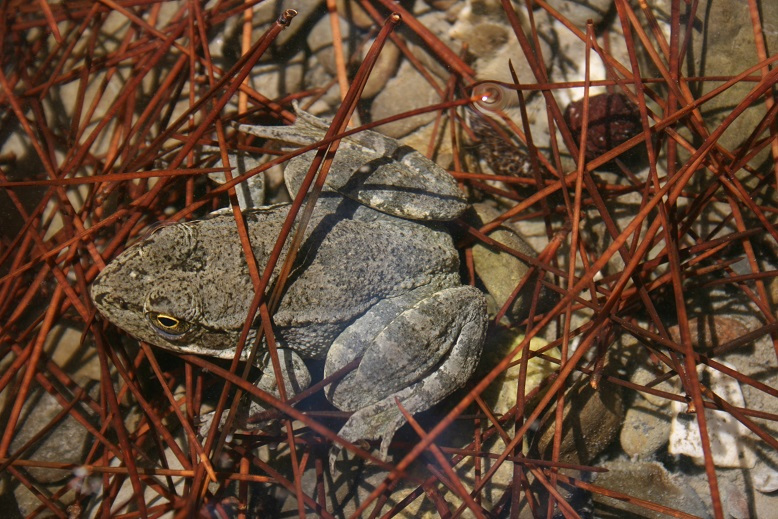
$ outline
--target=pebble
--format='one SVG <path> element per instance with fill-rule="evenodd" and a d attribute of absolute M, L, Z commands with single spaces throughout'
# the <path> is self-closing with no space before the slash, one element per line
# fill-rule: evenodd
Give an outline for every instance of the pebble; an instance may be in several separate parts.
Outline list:
<path fill-rule="evenodd" d="M 620 444 L 625 453 L 631 457 L 641 459 L 649 459 L 658 451 L 667 444 L 670 433 L 671 414 L 669 408 L 670 400 L 648 393 L 639 392 L 635 397 L 634 403 L 626 411 L 624 422 L 620 435 Z M 631 377 L 631 382 L 636 384 L 645 385 L 656 379 L 659 374 L 645 367 L 649 362 L 647 356 L 641 355 L 641 363 Z M 672 393 L 677 393 L 678 389 L 672 381 L 667 380 L 653 387 L 657 389 Z"/>
<path fill-rule="evenodd" d="M 312 60 L 324 67 L 331 77 L 337 76 L 337 71 L 330 16 L 322 16 L 307 35 L 307 44 L 312 53 Z M 397 71 L 401 55 L 400 50 L 391 40 L 387 40 L 384 45 L 375 64 L 361 95 L 362 99 L 369 99 L 374 97 L 383 90 L 389 80 L 394 76 Z M 358 31 L 343 18 L 338 18 L 344 51 L 348 55 L 353 54 L 356 45 L 361 46 L 360 59 L 364 60 L 372 45 L 375 40 L 362 41 L 358 36 Z M 309 82 L 310 87 L 317 85 Z M 313 61 L 310 66 L 316 66 Z"/>
<path fill-rule="evenodd" d="M 760 492 L 767 494 L 778 491 L 778 472 L 773 468 L 768 467 L 764 464 L 760 464 L 751 474 L 751 478 L 754 488 Z"/>
<path fill-rule="evenodd" d="M 430 157 L 440 166 L 446 168 L 452 164 L 453 160 L 453 154 L 449 130 L 449 121 L 446 117 L 445 123 L 436 127 L 434 122 L 430 123 L 415 130 L 399 140 L 403 145 L 409 146 L 427 156 L 429 150 L 429 146 L 433 136 L 433 132 L 436 132 L 432 153 Z"/>
<path fill-rule="evenodd" d="M 274 45 L 278 48 L 285 46 L 291 40 L 306 26 L 309 19 L 322 12 L 323 0 L 296 0 L 292 2 L 261 2 L 256 5 L 252 17 L 255 29 L 252 34 L 252 41 L 257 42 L 268 28 L 268 24 L 275 22 L 284 9 L 293 8 L 297 13 L 292 23 L 282 31 L 274 41 Z"/>
<path fill-rule="evenodd" d="M 516 364 L 504 371 L 484 392 L 482 396 L 495 414 L 503 415 L 516 405 L 520 370 L 520 365 Z M 484 376 L 513 349 L 524 340 L 525 335 L 509 329 L 495 328 L 489 332 L 477 373 L 475 378 Z M 527 370 L 525 382 L 525 394 L 530 392 L 539 386 L 541 382 L 558 369 L 558 364 L 546 360 L 539 357 L 531 357 L 527 363 Z M 534 352 L 547 346 L 548 342 L 538 336 L 530 341 L 529 349 Z M 552 357 L 559 359 L 560 355 L 558 348 L 553 348 L 545 353 Z M 522 357 L 522 352 L 518 351 L 513 359 L 518 362 Z"/>
<path fill-rule="evenodd" d="M 750 430 L 730 414 L 723 411 L 706 410 L 705 415 L 707 423 L 711 452 L 714 464 L 718 467 L 753 467 L 755 463 L 755 455 L 751 447 Z M 699 465 L 704 465 L 704 458 L 696 414 L 686 413 L 687 403 L 674 401 L 671 405 L 673 413 L 668 451 L 672 454 L 682 454 L 690 457 Z M 698 365 L 697 372 L 701 380 L 707 380 L 712 391 L 734 406 L 743 407 L 745 403 L 742 392 L 737 381 L 708 366 Z M 731 369 L 735 369 L 732 364 L 718 361 Z"/>
<path fill-rule="evenodd" d="M 312 58 L 310 61 L 310 66 L 305 75 L 305 85 L 316 85 L 316 89 L 322 89 L 325 85 L 330 85 L 328 89 L 320 95 L 309 111 L 313 115 L 331 117 L 335 110 L 341 103 L 340 89 L 337 82 L 331 82 L 333 75 L 327 71 L 325 67 L 316 60 Z"/>
<path fill-rule="evenodd" d="M 519 79 L 524 84 L 537 82 L 519 44 L 511 26 L 507 21 L 500 0 L 468 0 L 465 5 L 458 13 L 457 20 L 449 32 L 449 36 L 467 44 L 469 54 L 476 58 L 474 65 L 477 79 L 514 83 L 508 65 L 508 60 L 512 62 Z M 548 69 L 554 54 L 550 46 L 542 36 L 539 40 L 539 50 L 542 54 L 543 64 Z M 529 26 L 523 8 L 519 8 L 517 13 L 525 33 L 530 35 Z M 511 103 L 518 103 L 517 97 L 510 96 Z M 542 34 L 542 30 L 537 31 Z"/>
<path fill-rule="evenodd" d="M 78 464 L 83 462 L 93 439 L 91 434 L 72 416 L 68 415 L 49 430 L 48 434 L 23 453 L 22 458 L 45 462 Z M 39 389 L 34 391 L 28 396 L 17 427 L 17 431 L 11 444 L 10 452 L 15 453 L 38 432 L 49 425 L 52 419 L 62 411 L 62 405 L 48 392 Z M 29 467 L 25 469 L 32 483 L 41 488 L 45 488 L 50 484 L 54 490 L 73 478 L 74 473 L 70 470 L 55 470 L 48 468 Z M 25 485 L 18 485 L 10 493 L 14 495 L 19 509 L 23 515 L 28 515 L 40 505 L 40 500 L 26 489 Z M 99 385 L 93 383 L 89 392 L 91 397 L 99 400 Z M 83 416 L 96 422 L 84 406 L 78 406 Z M 66 497 L 62 502 L 69 502 Z"/>
<path fill-rule="evenodd" d="M 620 444 L 624 452 L 631 457 L 641 459 L 651 458 L 654 454 L 667 444 L 670 433 L 670 418 L 665 411 L 660 410 L 647 403 L 634 405 L 627 409 L 624 421 L 620 434 Z"/>
<path fill-rule="evenodd" d="M 601 381 L 599 389 L 593 389 L 587 377 L 575 383 L 565 394 L 563 431 L 559 459 L 565 462 L 579 464 L 589 464 L 599 455 L 618 437 L 624 416 L 624 405 L 620 387 Z M 552 405 L 546 413 L 547 420 L 538 433 L 537 446 L 542 459 L 551 459 L 555 425 L 554 420 L 554 409 Z"/>
<path fill-rule="evenodd" d="M 77 463 L 81 460 L 87 446 L 87 441 L 91 436 L 83 426 L 73 417 L 67 416 L 51 429 L 50 433 L 24 453 L 23 458 L 49 462 L 66 463 Z M 61 404 L 51 395 L 47 392 L 40 390 L 33 395 L 29 395 L 21 416 L 20 421 L 17 425 L 18 431 L 11 445 L 11 452 L 15 452 L 25 444 L 30 438 L 49 425 L 50 421 L 62 410 Z M 30 467 L 28 471 L 37 482 L 45 484 L 62 481 L 70 476 L 69 471 L 64 471 Z M 97 393 L 92 391 L 94 397 Z"/>
<path fill-rule="evenodd" d="M 740 320 L 722 313 L 717 313 L 712 318 L 700 317 L 695 317 L 688 320 L 688 325 L 693 347 L 705 350 L 727 343 L 749 333 L 749 328 Z M 668 328 L 668 332 L 675 342 L 680 342 L 680 331 L 677 324 Z"/>
<path fill-rule="evenodd" d="M 642 132 L 642 125 L 638 107 L 631 102 L 624 94 L 618 93 L 596 95 L 589 98 L 589 117 L 586 135 L 586 147 L 585 156 L 587 160 L 592 160 L 604 154 Z M 572 133 L 576 143 L 580 143 L 583 127 L 584 99 L 569 103 L 564 113 L 564 117 Z M 636 147 L 621 156 L 631 158 L 640 150 Z"/>
<path fill-rule="evenodd" d="M 509 298 L 514 290 L 528 273 L 530 265 L 512 254 L 477 242 L 472 248 L 473 258 L 476 272 L 494 301 L 495 314 Z M 519 225 L 507 223 L 488 233 L 489 237 L 527 256 L 536 257 L 535 250 L 522 238 Z M 530 280 L 518 295 L 506 314 L 510 321 L 517 323 L 527 317 L 535 284 L 534 280 Z M 501 214 L 499 210 L 487 203 L 477 203 L 472 206 L 475 212 L 474 225 L 482 225 L 495 219 Z M 539 302 L 538 313 L 549 306 L 555 299 L 550 291 L 542 288 Z"/>
<path fill-rule="evenodd" d="M 102 378 L 99 358 L 91 342 L 82 343 L 83 330 L 75 326 L 71 326 L 66 322 L 55 325 L 47 336 L 44 348 L 47 354 L 57 366 L 68 367 L 68 374 L 77 383 L 82 386 Z"/>
<path fill-rule="evenodd" d="M 723 485 L 722 493 L 725 498 L 723 501 L 724 508 L 728 515 L 733 519 L 751 519 L 751 514 L 749 508 L 749 503 L 747 498 L 741 487 L 737 486 L 730 482 L 728 482 Z"/>
<path fill-rule="evenodd" d="M 337 11 L 340 17 L 346 20 L 351 24 L 362 29 L 369 29 L 375 26 L 375 22 L 371 16 L 365 11 L 358 1 L 350 0 L 336 0 Z"/>
<path fill-rule="evenodd" d="M 283 97 L 289 92 L 304 88 L 304 77 L 306 66 L 305 53 L 300 52 L 288 58 L 283 64 L 261 62 L 253 67 L 252 72 L 248 79 L 249 85 L 262 95 L 270 99 L 277 99 Z"/>
<path fill-rule="evenodd" d="M 399 49 L 391 40 L 387 40 L 383 46 L 364 88 L 362 94 L 362 99 L 369 99 L 374 97 L 384 89 L 388 81 L 393 77 L 397 70 L 401 54 Z M 362 59 L 365 58 L 374 40 L 370 40 L 365 44 L 362 54 Z"/>
<path fill-rule="evenodd" d="M 652 382 L 662 374 L 661 372 L 648 369 L 647 367 L 650 362 L 646 355 L 642 360 L 643 364 L 637 367 L 630 379 L 634 384 L 646 385 Z M 656 408 L 663 408 L 668 406 L 671 401 L 666 398 L 646 392 L 640 392 L 639 397 Z M 661 383 L 652 386 L 653 389 L 670 393 L 677 394 L 680 388 L 677 377 L 661 381 Z"/>
<path fill-rule="evenodd" d="M 583 31 L 585 31 L 587 20 L 591 19 L 595 25 L 599 24 L 608 13 L 612 6 L 614 0 L 545 0 L 548 5 L 557 11 L 571 23 Z"/>
<path fill-rule="evenodd" d="M 440 102 L 437 92 L 432 88 L 424 77 L 407 61 L 403 61 L 396 75 L 387 82 L 384 89 L 376 95 L 371 106 L 371 118 L 375 121 Z M 390 137 L 399 138 L 409 134 L 414 130 L 434 120 L 436 116 L 436 112 L 430 112 L 423 114 L 406 118 L 380 126 L 376 129 L 381 133 Z"/>
<path fill-rule="evenodd" d="M 758 62 L 753 30 L 748 9 L 741 5 L 734 9 L 731 3 L 706 0 L 699 0 L 697 8 L 698 18 L 704 15 L 703 22 L 692 25 L 692 44 L 689 55 L 691 68 L 684 73 L 690 76 L 729 76 L 738 74 Z M 747 95 L 754 85 L 746 80 L 735 85 L 710 100 L 700 107 L 705 126 L 712 132 Z M 733 152 L 746 139 L 757 126 L 766 113 L 767 108 L 763 99 L 758 99 L 733 122 L 718 140 L 718 144 Z M 775 22 L 778 18 L 778 1 L 759 2 L 759 13 L 763 26 L 762 34 L 769 54 L 778 48 L 778 33 L 775 29 Z M 766 148 L 750 162 L 755 165 L 769 159 L 770 151 Z M 698 96 L 719 86 L 718 82 L 705 82 Z"/>
<path fill-rule="evenodd" d="M 329 16 L 323 16 L 316 22 L 307 35 L 306 41 L 313 57 L 329 74 L 334 75 L 337 73 L 333 43 L 333 35 Z M 349 44 L 352 34 L 352 30 L 350 24 L 339 17 L 339 25 L 344 52 L 348 52 L 353 43 Z"/>
<path fill-rule="evenodd" d="M 710 517 L 702 500 L 682 478 L 671 474 L 660 463 L 654 462 L 609 461 L 601 465 L 609 471 L 598 475 L 593 483 L 604 488 L 677 509 L 683 512 L 704 518 Z M 639 517 L 643 519 L 665 519 L 666 515 L 594 492 L 593 497 L 598 514 L 597 517 L 603 519 L 614 519 L 628 517 Z"/>
<path fill-rule="evenodd" d="M 295 0 L 294 5 L 290 2 L 260 2 L 254 6 L 251 13 L 252 27 L 251 41 L 256 42 L 260 40 L 271 24 L 275 22 L 285 9 L 292 8 L 298 12 L 292 22 L 274 39 L 273 46 L 286 56 L 291 55 L 294 49 L 284 48 L 287 43 L 294 38 L 307 23 L 309 19 L 322 13 L 323 0 Z M 217 32 L 208 44 L 213 59 L 226 70 L 241 56 L 242 27 L 243 21 L 241 16 L 233 16 L 220 26 L 214 27 Z M 174 2 L 165 2 L 163 6 L 174 5 Z M 289 90 L 285 93 L 294 92 Z M 122 16 L 123 21 L 127 19 Z"/>
<path fill-rule="evenodd" d="M 443 81 L 447 81 L 452 72 L 438 56 L 430 51 L 428 46 L 415 35 L 401 28 L 403 32 L 407 37 L 407 45 L 410 52 L 416 59 L 434 75 Z M 417 15 L 418 22 L 428 29 L 446 46 L 459 56 L 462 45 L 461 41 L 455 39 L 449 34 L 452 26 L 448 13 L 441 11 L 431 11 Z"/>

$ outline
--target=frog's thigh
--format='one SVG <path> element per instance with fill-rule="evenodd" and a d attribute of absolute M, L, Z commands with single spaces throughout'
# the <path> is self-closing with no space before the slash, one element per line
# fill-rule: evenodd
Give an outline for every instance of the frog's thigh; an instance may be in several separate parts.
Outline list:
<path fill-rule="evenodd" d="M 483 296 L 474 287 L 462 286 L 440 291 L 424 299 L 396 316 L 378 332 L 367 346 L 361 345 L 364 355 L 358 368 L 329 390 L 328 396 L 334 405 L 340 409 L 356 411 L 342 428 L 340 434 L 351 442 L 360 439 L 382 439 L 381 454 L 385 454 L 392 435 L 405 422 L 394 399 L 399 398 L 401 403 L 411 414 L 427 409 L 464 384 L 472 374 L 479 358 L 486 329 L 486 308 Z M 341 349 L 352 352 L 361 348 L 343 347 L 339 336 L 328 354 L 327 364 L 331 364 L 330 354 L 338 356 Z"/>
<path fill-rule="evenodd" d="M 324 371 L 324 376 L 328 377 L 363 354 L 374 344 L 377 335 L 401 314 L 429 295 L 421 289 L 417 289 L 402 296 L 385 299 L 377 303 L 366 313 L 345 329 L 335 340 L 328 349 Z M 339 381 L 328 388 L 328 398 L 332 401 L 333 393 L 345 396 L 357 371 L 352 371 Z"/>

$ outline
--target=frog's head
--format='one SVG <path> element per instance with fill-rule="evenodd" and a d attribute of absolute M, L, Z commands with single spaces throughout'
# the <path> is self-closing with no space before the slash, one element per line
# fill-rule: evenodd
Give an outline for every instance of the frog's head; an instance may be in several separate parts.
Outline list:
<path fill-rule="evenodd" d="M 235 296 L 242 293 L 251 296 L 251 286 L 240 287 L 246 276 L 240 274 L 246 266 L 240 250 L 233 251 L 228 236 L 214 244 L 201 237 L 200 221 L 162 227 L 129 248 L 103 269 L 92 285 L 91 296 L 99 312 L 108 320 L 140 340 L 173 351 L 232 358 L 247 313 L 249 301 Z M 234 287 L 235 291 L 224 289 L 228 285 Z"/>

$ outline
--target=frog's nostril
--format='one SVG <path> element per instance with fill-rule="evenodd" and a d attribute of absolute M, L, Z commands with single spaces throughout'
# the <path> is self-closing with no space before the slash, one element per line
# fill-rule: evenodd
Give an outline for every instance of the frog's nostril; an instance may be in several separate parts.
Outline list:
<path fill-rule="evenodd" d="M 108 294 L 104 292 L 94 291 L 93 289 L 92 296 L 93 300 L 96 306 L 101 307 L 105 306 L 106 300 L 108 296 Z"/>
<path fill-rule="evenodd" d="M 97 308 L 104 313 L 112 309 L 117 309 L 125 311 L 129 309 L 130 306 L 127 301 L 120 297 L 118 297 L 110 292 L 106 291 L 94 290 L 93 288 L 92 294 L 92 298 Z"/>

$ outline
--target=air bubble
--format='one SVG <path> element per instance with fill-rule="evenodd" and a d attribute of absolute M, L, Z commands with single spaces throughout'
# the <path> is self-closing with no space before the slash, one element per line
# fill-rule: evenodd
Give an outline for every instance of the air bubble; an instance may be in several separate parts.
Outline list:
<path fill-rule="evenodd" d="M 485 82 L 475 85 L 472 90 L 471 100 L 476 107 L 481 110 L 492 112 L 501 110 L 507 107 L 509 95 L 507 90 L 501 84 L 490 82 Z"/>

